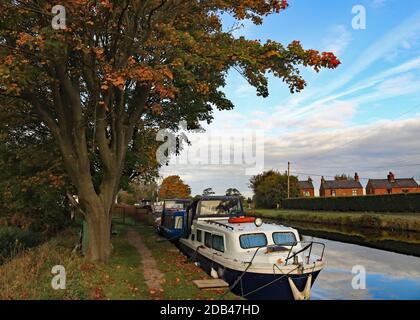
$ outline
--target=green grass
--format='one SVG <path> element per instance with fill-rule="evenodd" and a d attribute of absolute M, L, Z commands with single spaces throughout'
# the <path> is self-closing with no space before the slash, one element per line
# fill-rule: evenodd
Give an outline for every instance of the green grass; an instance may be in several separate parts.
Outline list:
<path fill-rule="evenodd" d="M 371 228 L 383 230 L 410 231 L 420 232 L 420 217 L 415 215 L 394 213 L 366 213 L 344 212 L 313 211 L 293 210 L 258 209 L 257 209 L 255 210 L 249 210 L 246 214 L 266 218 L 283 220 L 288 221 L 307 222 L 319 224 L 354 227 L 359 228 Z"/>
<path fill-rule="evenodd" d="M 162 284 L 163 292 L 156 294 L 161 298 L 168 299 L 241 299 L 228 291 L 224 296 L 225 290 L 199 290 L 192 282 L 192 280 L 205 279 L 210 278 L 202 269 L 198 267 L 192 262 L 188 261 L 188 259 L 178 251 L 174 245 L 157 235 L 153 226 L 147 223 L 145 224 L 139 224 L 132 228 L 138 231 L 146 245 L 151 250 L 153 255 L 156 260 L 160 270 L 164 273 L 165 279 Z"/>
<path fill-rule="evenodd" d="M 129 245 L 124 238 L 124 228 L 118 228 L 121 234 L 113 239 L 113 254 L 109 265 L 87 263 L 80 255 L 71 252 L 78 239 L 78 229 L 68 229 L 56 237 L 36 248 L 22 252 L 0 267 L 0 299 L 145 299 L 150 298 L 145 286 L 140 265 L 141 259 L 136 249 Z M 67 282 L 65 290 L 54 290 L 51 286 L 52 275 L 51 268 L 55 265 L 61 265 L 65 266 Z"/>
<path fill-rule="evenodd" d="M 157 235 L 151 226 L 142 222 L 135 225 L 128 217 L 126 225 L 116 222 L 115 224 L 118 235 L 112 238 L 113 252 L 109 265 L 88 263 L 78 254 L 71 252 L 78 241 L 78 228 L 71 228 L 66 230 L 50 240 L 35 248 L 25 250 L 16 256 L 0 266 L 0 299 L 110 299 L 220 299 L 224 291 L 202 291 L 193 286 L 192 279 L 209 278 L 204 272 L 186 259 L 174 246 Z M 130 245 L 125 236 L 128 228 L 132 228 L 140 233 L 145 243 L 152 252 L 157 262 L 159 269 L 165 276 L 161 292 L 150 292 L 144 281 L 141 258 L 136 248 Z M 67 282 L 67 288 L 63 290 L 53 290 L 51 286 L 52 275 L 51 268 L 55 265 L 62 265 L 66 268 Z M 229 292 L 222 298 L 227 299 L 239 299 Z"/>

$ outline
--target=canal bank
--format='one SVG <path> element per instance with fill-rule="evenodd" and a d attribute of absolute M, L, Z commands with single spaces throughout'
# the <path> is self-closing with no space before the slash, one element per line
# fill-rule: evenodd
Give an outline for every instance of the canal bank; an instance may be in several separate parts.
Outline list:
<path fill-rule="evenodd" d="M 0 299 L 24 299 L 37 300 L 41 299 L 88 300 L 126 299 L 141 300 L 187 300 L 194 299 L 213 300 L 220 299 L 233 300 L 241 299 L 224 289 L 216 290 L 200 290 L 193 284 L 193 280 L 210 279 L 207 274 L 184 256 L 174 245 L 157 235 L 154 226 L 146 221 L 135 222 L 131 217 L 126 217 L 124 221 L 120 218 L 114 220 L 114 229 L 116 233 L 112 237 L 112 245 L 113 249 L 110 264 L 89 263 L 78 253 L 73 249 L 79 241 L 79 229 L 74 227 L 67 229 L 41 245 L 21 252 L 0 266 Z M 51 268 L 57 264 L 64 265 L 66 272 L 66 290 L 54 290 L 51 286 Z"/>
<path fill-rule="evenodd" d="M 381 230 L 388 230 L 402 232 L 406 231 L 415 232 L 419 232 L 420 238 L 420 213 L 406 214 L 408 213 L 376 213 L 354 212 L 341 212 L 319 211 L 287 210 L 265 209 L 247 210 L 247 215 L 264 218 L 283 221 L 302 222 L 306 222 L 316 224 L 334 226 L 340 226 Z"/>

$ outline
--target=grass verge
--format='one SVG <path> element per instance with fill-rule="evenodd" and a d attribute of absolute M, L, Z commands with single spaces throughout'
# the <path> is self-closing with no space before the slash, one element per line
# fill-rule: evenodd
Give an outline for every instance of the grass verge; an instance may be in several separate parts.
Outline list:
<path fill-rule="evenodd" d="M 225 290 L 200 290 L 193 284 L 192 280 L 209 279 L 209 276 L 200 268 L 190 261 L 171 243 L 164 238 L 157 235 L 153 225 L 145 223 L 141 223 L 132 227 L 141 235 L 146 246 L 151 250 L 160 271 L 164 273 L 165 278 L 162 284 L 163 291 L 159 293 L 152 293 L 162 299 L 191 299 L 210 300 L 225 299 L 229 300 L 236 299 L 241 299 L 228 291 L 224 296 Z"/>
<path fill-rule="evenodd" d="M 383 214 L 374 213 L 374 214 L 365 213 L 343 212 L 313 211 L 289 210 L 261 209 L 254 210 L 249 210 L 246 214 L 254 216 L 272 219 L 276 219 L 288 221 L 305 222 L 328 225 L 345 226 L 360 228 L 370 228 L 382 230 L 407 231 L 420 232 L 420 217 L 415 215 L 389 213 Z"/>
<path fill-rule="evenodd" d="M 143 222 L 135 224 L 129 218 L 127 222 L 134 225 L 117 223 L 116 228 L 118 235 L 112 238 L 113 252 L 109 265 L 87 263 L 80 255 L 71 252 L 78 241 L 78 230 L 74 228 L 69 228 L 50 240 L 35 248 L 24 250 L 17 255 L 0 266 L 0 299 L 106 299 L 219 299 L 225 291 L 205 291 L 197 289 L 191 280 L 209 278 L 206 274 L 176 250 L 175 246 L 155 234 L 153 227 Z M 136 249 L 128 243 L 125 234 L 128 228 L 134 228 L 142 237 L 144 242 L 152 252 L 160 270 L 165 276 L 161 292 L 150 292 L 144 282 L 141 257 Z M 52 290 L 51 283 L 54 276 L 50 271 L 54 265 L 61 265 L 65 267 L 66 273 L 66 290 Z M 239 299 L 234 295 L 228 292 L 223 299 Z"/>

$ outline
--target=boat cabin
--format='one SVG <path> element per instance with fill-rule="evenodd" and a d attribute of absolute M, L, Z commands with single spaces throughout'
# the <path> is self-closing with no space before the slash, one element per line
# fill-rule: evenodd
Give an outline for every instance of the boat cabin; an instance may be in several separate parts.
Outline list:
<path fill-rule="evenodd" d="M 190 203 L 190 200 L 186 199 L 168 199 L 164 200 L 160 223 L 158 227 L 158 232 L 162 235 L 171 240 L 175 240 L 182 236 L 187 228 L 186 210 Z"/>
<path fill-rule="evenodd" d="M 323 254 L 325 245 L 321 243 L 317 250 L 320 254 L 312 250 L 314 242 L 301 241 L 296 229 L 277 224 L 265 223 L 259 218 L 245 216 L 240 197 L 228 196 L 206 196 L 195 199 L 187 210 L 187 230 L 177 243 L 179 249 L 210 275 L 214 278 L 220 278 L 229 283 L 232 292 L 246 298 L 255 299 L 296 299 L 302 296 L 309 298 L 310 287 L 323 266 Z"/>

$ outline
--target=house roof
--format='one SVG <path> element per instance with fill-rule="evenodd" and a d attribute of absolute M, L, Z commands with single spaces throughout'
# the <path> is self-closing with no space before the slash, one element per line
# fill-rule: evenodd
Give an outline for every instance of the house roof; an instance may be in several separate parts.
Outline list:
<path fill-rule="evenodd" d="M 298 188 L 301 189 L 314 189 L 313 183 L 309 181 L 305 180 L 307 181 L 298 181 Z"/>
<path fill-rule="evenodd" d="M 387 179 L 371 179 L 369 180 L 368 185 L 370 184 L 372 188 L 383 189 L 400 188 L 419 187 L 418 183 L 413 179 L 415 178 L 405 178 L 401 179 L 396 179 L 392 182 L 391 182 Z"/>
<path fill-rule="evenodd" d="M 331 180 L 327 181 L 328 180 L 321 182 L 321 188 L 328 189 L 354 189 L 363 188 L 363 187 L 359 181 L 353 180 Z"/>

